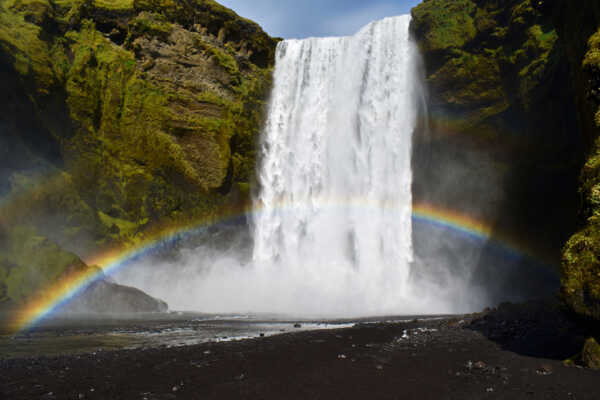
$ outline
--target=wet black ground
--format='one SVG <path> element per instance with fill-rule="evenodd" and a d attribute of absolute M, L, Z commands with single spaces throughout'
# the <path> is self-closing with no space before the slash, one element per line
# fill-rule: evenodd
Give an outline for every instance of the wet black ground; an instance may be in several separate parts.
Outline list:
<path fill-rule="evenodd" d="M 585 335 L 550 304 L 525 306 L 508 306 L 482 314 L 424 321 L 420 320 L 391 323 L 360 324 L 344 329 L 297 332 L 248 340 L 219 343 L 213 342 L 181 347 L 104 351 L 75 355 L 9 359 L 0 361 L 0 398 L 15 399 L 383 399 L 598 399 L 600 372 L 563 366 L 562 358 L 576 349 Z"/>

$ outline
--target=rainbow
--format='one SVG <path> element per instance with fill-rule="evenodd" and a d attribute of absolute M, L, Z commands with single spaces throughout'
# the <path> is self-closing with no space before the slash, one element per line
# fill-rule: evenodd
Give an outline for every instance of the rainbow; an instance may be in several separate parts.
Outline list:
<path fill-rule="evenodd" d="M 158 231 L 133 247 L 109 251 L 87 260 L 88 265 L 93 265 L 98 267 L 76 272 L 65 277 L 24 304 L 15 314 L 15 318 L 9 322 L 8 328 L 10 332 L 17 333 L 32 328 L 54 313 L 86 289 L 95 282 L 113 274 L 135 261 L 142 259 L 158 249 L 183 238 L 199 233 L 202 229 L 220 222 L 226 222 L 261 210 L 256 209 L 249 212 L 244 212 L 234 216 L 229 216 L 217 221 L 202 221 L 190 225 L 166 228 Z M 525 255 L 535 259 L 533 254 L 510 241 L 492 237 L 493 232 L 490 225 L 465 214 L 435 206 L 424 204 L 413 205 L 413 221 L 423 222 L 463 233 L 477 239 L 484 240 L 493 240 L 501 245 L 503 249 L 517 255 Z"/>

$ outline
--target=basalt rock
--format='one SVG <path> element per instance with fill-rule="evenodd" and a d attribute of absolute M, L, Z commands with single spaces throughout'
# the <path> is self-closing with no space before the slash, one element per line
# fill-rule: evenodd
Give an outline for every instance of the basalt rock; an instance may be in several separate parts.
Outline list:
<path fill-rule="evenodd" d="M 64 250 L 53 241 L 41 235 L 30 227 L 15 227 L 6 231 L 0 244 L 0 309 L 13 307 L 48 289 L 53 282 L 59 282 L 78 274 L 96 277 L 96 281 L 82 292 L 64 311 L 76 312 L 113 313 L 161 312 L 167 311 L 167 304 L 151 297 L 140 290 L 119 285 L 105 279 L 101 270 L 96 267 L 86 265 L 78 256 Z"/>
<path fill-rule="evenodd" d="M 138 289 L 121 285 L 104 280 L 100 280 L 88 288 L 77 298 L 60 311 L 69 313 L 102 314 L 120 314 L 143 313 L 152 313 L 165 312 L 168 310 L 168 306 L 165 302 L 152 297 Z"/>

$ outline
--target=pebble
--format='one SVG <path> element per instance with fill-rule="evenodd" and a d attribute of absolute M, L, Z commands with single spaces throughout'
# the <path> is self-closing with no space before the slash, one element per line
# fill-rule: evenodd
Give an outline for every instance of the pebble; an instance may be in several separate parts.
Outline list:
<path fill-rule="evenodd" d="M 240 381 L 244 380 L 246 377 L 247 376 L 244 373 L 240 374 L 241 375 L 235 377 L 235 380 Z"/>
<path fill-rule="evenodd" d="M 552 367 L 549 365 L 542 365 L 541 367 L 536 370 L 536 374 L 540 375 L 545 376 L 551 375 L 553 372 Z"/>
<path fill-rule="evenodd" d="M 487 365 L 482 361 L 479 361 L 474 364 L 474 366 L 475 368 L 480 369 L 485 369 Z"/>

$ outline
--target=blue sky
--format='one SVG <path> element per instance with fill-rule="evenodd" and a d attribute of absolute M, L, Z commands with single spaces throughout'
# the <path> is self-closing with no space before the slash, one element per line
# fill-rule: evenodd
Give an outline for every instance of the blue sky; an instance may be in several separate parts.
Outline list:
<path fill-rule="evenodd" d="M 369 22 L 386 17 L 410 13 L 411 8 L 420 2 L 419 0 L 262 0 L 216 0 L 220 3 L 232 9 L 242 16 L 253 20 L 261 25 L 266 32 L 273 36 L 288 38 L 303 38 L 311 36 L 336 36 L 353 34 Z"/>

